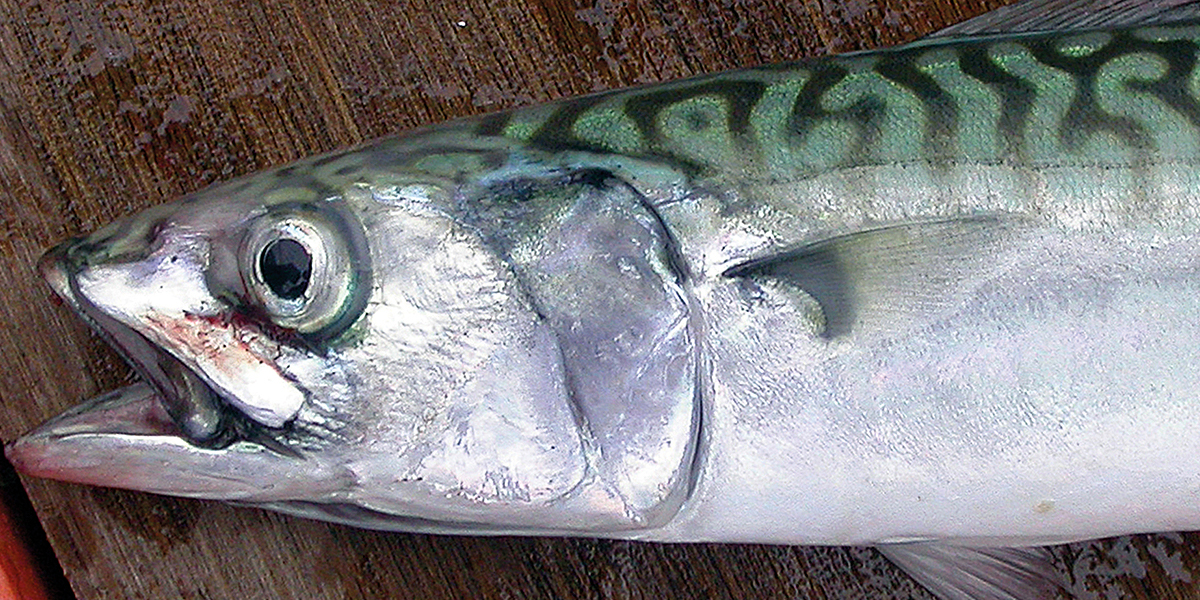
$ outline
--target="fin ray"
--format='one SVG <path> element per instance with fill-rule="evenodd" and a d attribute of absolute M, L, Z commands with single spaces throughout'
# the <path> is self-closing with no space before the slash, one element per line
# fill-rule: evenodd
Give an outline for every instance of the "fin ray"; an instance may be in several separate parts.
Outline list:
<path fill-rule="evenodd" d="M 997 9 L 938 31 L 926 37 L 933 38 L 996 34 L 1003 34 L 1159 25 L 1189 20 L 1200 19 L 1200 3 L 1195 0 L 1026 0 Z"/>
<path fill-rule="evenodd" d="M 862 231 L 819 241 L 793 250 L 743 263 L 725 271 L 727 277 L 774 277 L 797 287 L 817 301 L 825 318 L 825 328 L 821 336 L 831 339 L 851 334 L 897 334 L 945 314 L 957 307 L 996 268 L 995 256 L 1010 237 L 1018 219 L 1005 216 L 981 216 L 946 220 L 896 225 Z"/>
<path fill-rule="evenodd" d="M 1039 600 L 1059 597 L 1061 583 L 1048 550 L 1043 547 L 978 547 L 958 546 L 935 542 L 882 545 L 877 547 L 887 558 L 940 598 L 944 600 Z"/>

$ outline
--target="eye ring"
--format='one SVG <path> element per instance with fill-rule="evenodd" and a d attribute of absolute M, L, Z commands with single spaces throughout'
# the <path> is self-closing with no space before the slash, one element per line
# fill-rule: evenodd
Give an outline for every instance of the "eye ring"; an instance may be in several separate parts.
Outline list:
<path fill-rule="evenodd" d="M 361 301 L 369 284 L 364 270 L 365 242 L 356 221 L 349 224 L 339 211 L 300 205 L 276 207 L 249 227 L 240 252 L 243 276 L 250 300 L 262 308 L 275 324 L 313 337 L 326 338 L 337 334 L 360 314 L 365 303 Z"/>

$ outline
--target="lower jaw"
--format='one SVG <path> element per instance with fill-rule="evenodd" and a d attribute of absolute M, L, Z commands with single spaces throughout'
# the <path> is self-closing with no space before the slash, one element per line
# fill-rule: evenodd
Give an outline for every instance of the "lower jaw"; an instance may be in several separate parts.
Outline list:
<path fill-rule="evenodd" d="M 157 392 L 143 381 L 90 399 L 49 420 L 7 446 L 5 450 L 7 457 L 17 470 L 27 475 L 92 484 L 92 479 L 101 479 L 101 475 L 90 471 L 103 465 L 103 459 L 93 453 L 82 454 L 74 450 L 77 441 L 93 444 L 103 438 L 119 439 L 134 436 L 180 438 L 180 430 L 165 409 Z"/>

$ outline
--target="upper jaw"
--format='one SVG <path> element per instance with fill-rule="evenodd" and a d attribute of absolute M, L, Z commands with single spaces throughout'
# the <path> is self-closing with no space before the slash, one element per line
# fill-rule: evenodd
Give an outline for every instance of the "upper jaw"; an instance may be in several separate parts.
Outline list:
<path fill-rule="evenodd" d="M 169 411 L 195 440 L 206 441 L 216 433 L 219 404 L 224 403 L 261 425 L 278 429 L 295 417 L 306 400 L 305 394 L 275 362 L 288 350 L 266 330 L 238 313 L 226 296 L 237 296 L 237 290 L 226 290 L 210 276 L 216 271 L 235 281 L 222 251 L 221 230 L 202 231 L 190 226 L 165 224 L 161 219 L 155 227 L 115 224 L 118 236 L 104 229 L 87 238 L 69 241 L 47 251 L 38 267 L 55 292 L 116 349 L 165 398 Z M 141 222 L 141 214 L 126 219 Z"/>
<path fill-rule="evenodd" d="M 62 299 L 133 367 L 155 393 L 157 401 L 168 417 L 178 425 L 176 432 L 200 443 L 212 441 L 220 432 L 222 411 L 216 393 L 191 370 L 185 367 L 179 360 L 100 308 L 79 290 L 78 275 L 85 268 L 74 255 L 79 241 L 72 240 L 59 245 L 46 252 L 39 262 L 38 269 L 54 291 Z M 117 426 L 120 422 L 115 420 L 108 427 Z"/>
<path fill-rule="evenodd" d="M 297 455 L 270 451 L 259 443 L 237 438 L 246 421 L 211 384 L 175 352 L 192 351 L 186 344 L 165 348 L 149 338 L 170 331 L 153 329 L 154 319 L 133 318 L 138 311 L 123 310 L 95 297 L 98 279 L 138 286 L 113 269 L 134 270 L 154 256 L 128 263 L 88 264 L 87 256 L 81 257 L 77 239 L 48 250 L 39 263 L 39 270 L 57 294 L 127 360 L 144 381 L 93 398 L 52 419 L 5 447 L 7 458 L 24 474 L 67 481 L 178 495 L 242 501 L 272 500 L 294 496 L 298 493 L 288 481 L 312 480 L 313 470 L 321 467 L 311 461 L 295 460 Z M 135 297 L 153 313 L 153 295 L 132 288 L 121 298 Z M 263 482 L 277 475 L 285 484 L 264 487 Z M 220 329 L 220 320 L 211 320 L 210 329 Z"/>
<path fill-rule="evenodd" d="M 160 392 L 188 404 L 207 404 L 212 393 L 254 421 L 273 428 L 281 427 L 296 416 L 305 401 L 305 395 L 274 362 L 285 352 L 281 344 L 247 319 L 239 319 L 234 308 L 211 292 L 208 274 L 214 257 L 213 243 L 208 237 L 181 227 L 158 233 L 151 251 L 132 260 L 97 261 L 85 264 L 68 249 L 57 264 L 68 273 L 51 279 L 66 280 L 75 305 L 99 327 L 123 343 L 127 329 L 149 345 L 135 341 L 122 349 L 153 382 L 164 380 L 154 373 L 160 363 L 171 386 L 160 385 Z M 152 350 L 138 354 L 128 351 L 148 347 Z"/>

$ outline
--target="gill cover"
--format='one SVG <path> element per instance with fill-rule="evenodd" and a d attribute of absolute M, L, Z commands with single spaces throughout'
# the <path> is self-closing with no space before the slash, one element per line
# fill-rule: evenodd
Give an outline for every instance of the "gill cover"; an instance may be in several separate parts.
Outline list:
<path fill-rule="evenodd" d="M 690 314 L 683 262 L 673 239 L 651 204 L 630 186 L 607 171 L 578 170 L 551 179 L 507 181 L 487 188 L 488 201 L 462 214 L 511 265 L 541 319 L 554 331 L 561 353 L 570 398 L 594 456 L 594 473 L 636 524 L 659 524 L 672 517 L 687 493 L 699 434 L 701 402 L 694 316 Z"/>

